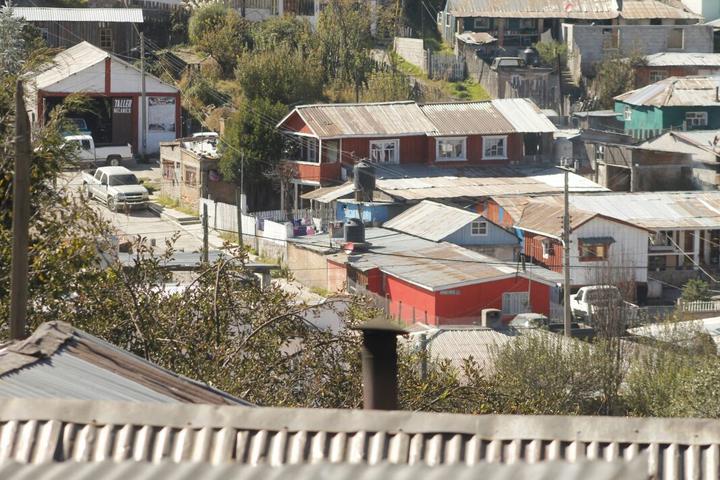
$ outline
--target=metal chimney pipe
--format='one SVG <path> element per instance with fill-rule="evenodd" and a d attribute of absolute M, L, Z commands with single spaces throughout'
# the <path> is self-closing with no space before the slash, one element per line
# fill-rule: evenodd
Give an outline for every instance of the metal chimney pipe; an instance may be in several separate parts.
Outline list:
<path fill-rule="evenodd" d="M 357 328 L 363 332 L 362 359 L 363 391 L 363 408 L 378 410 L 398 410 L 397 345 L 397 335 L 408 333 L 405 329 L 385 319 L 377 319 L 365 323 Z"/>

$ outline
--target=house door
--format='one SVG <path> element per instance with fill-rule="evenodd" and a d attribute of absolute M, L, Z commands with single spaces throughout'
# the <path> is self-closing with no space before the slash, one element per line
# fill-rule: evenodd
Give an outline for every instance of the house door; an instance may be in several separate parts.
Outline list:
<path fill-rule="evenodd" d="M 132 143 L 132 134 L 133 128 L 131 111 L 132 107 L 132 98 L 113 98 L 112 121 L 112 144 L 125 144 Z"/>
<path fill-rule="evenodd" d="M 504 293 L 502 299 L 502 315 L 516 315 L 520 313 L 529 313 L 530 309 L 529 296 L 527 292 L 512 292 L 508 293 Z"/>

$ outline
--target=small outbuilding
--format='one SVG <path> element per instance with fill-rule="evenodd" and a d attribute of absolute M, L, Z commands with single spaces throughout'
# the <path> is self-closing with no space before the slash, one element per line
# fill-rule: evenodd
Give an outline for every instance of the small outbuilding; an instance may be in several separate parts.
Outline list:
<path fill-rule="evenodd" d="M 87 42 L 82 42 L 56 55 L 51 62 L 26 77 L 26 107 L 33 126 L 44 124 L 51 111 L 69 96 L 75 94 L 87 95 L 90 102 L 89 109 L 70 113 L 71 117 L 83 120 L 98 146 L 117 144 L 131 144 L 135 153 L 158 153 L 160 142 L 173 140 L 181 135 L 181 98 L 179 89 L 149 74 L 145 74 L 146 120 L 143 129 L 142 76 L 139 68 Z"/>

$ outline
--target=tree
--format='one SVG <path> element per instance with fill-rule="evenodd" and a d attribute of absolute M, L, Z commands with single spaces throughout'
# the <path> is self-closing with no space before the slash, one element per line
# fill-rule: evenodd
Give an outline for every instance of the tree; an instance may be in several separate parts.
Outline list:
<path fill-rule="evenodd" d="M 635 78 L 635 69 L 645 62 L 644 57 L 638 53 L 634 53 L 626 58 L 615 55 L 604 58 L 596 67 L 596 75 L 593 85 L 596 97 L 601 108 L 614 108 L 614 97 L 633 89 Z"/>
<path fill-rule="evenodd" d="M 566 44 L 554 40 L 544 42 L 539 42 L 533 45 L 538 52 L 538 54 L 541 65 L 546 67 L 557 68 L 558 64 L 558 57 L 562 68 L 567 64 L 568 49 Z"/>
<path fill-rule="evenodd" d="M 212 55 L 222 68 L 225 75 L 231 74 L 235 68 L 237 55 L 251 43 L 250 30 L 250 24 L 235 11 L 219 3 L 211 3 L 196 9 L 191 16 L 188 29 L 191 43 L 202 52 Z"/>
<path fill-rule="evenodd" d="M 270 50 L 282 45 L 289 47 L 292 50 L 298 50 L 307 56 L 315 47 L 315 40 L 311 24 L 308 20 L 294 16 L 285 15 L 287 16 L 272 17 L 260 22 L 255 23 L 252 32 L 253 44 L 255 49 Z"/>
<path fill-rule="evenodd" d="M 274 202 L 271 178 L 279 162 L 283 148 L 283 137 L 274 126 L 288 111 L 284 105 L 265 98 L 257 98 L 243 102 L 235 115 L 228 121 L 222 147 L 222 154 L 219 164 L 220 170 L 224 177 L 240 184 L 241 164 L 244 156 L 244 184 L 249 206 L 253 206 Z"/>
<path fill-rule="evenodd" d="M 326 80 L 330 81 L 338 79 L 354 87 L 356 94 L 356 101 L 359 101 L 360 92 L 363 87 L 367 85 L 368 77 L 376 67 L 371 54 L 372 40 L 371 31 L 372 13 L 367 3 L 353 0 L 330 0 L 320 15 L 317 32 L 321 62 L 325 69 Z"/>
<path fill-rule="evenodd" d="M 681 297 L 684 302 L 702 301 L 709 301 L 711 298 L 711 294 L 708 283 L 700 279 L 690 279 L 683 287 Z"/>
<path fill-rule="evenodd" d="M 246 51 L 241 55 L 236 72 L 236 78 L 246 98 L 252 100 L 260 98 L 265 98 L 274 103 L 278 102 L 287 105 L 298 103 L 310 103 L 323 97 L 323 86 L 322 69 L 316 61 L 303 55 L 300 51 L 291 49 L 288 45 L 281 44 L 272 49 L 256 51 Z"/>

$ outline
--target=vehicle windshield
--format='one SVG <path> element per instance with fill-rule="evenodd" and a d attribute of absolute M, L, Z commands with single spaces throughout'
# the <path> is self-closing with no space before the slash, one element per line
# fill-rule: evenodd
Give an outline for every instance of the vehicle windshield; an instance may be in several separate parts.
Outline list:
<path fill-rule="evenodd" d="M 113 175 L 109 177 L 109 185 L 112 186 L 133 185 L 137 185 L 139 182 L 135 175 L 131 174 L 125 174 L 121 175 Z"/>

